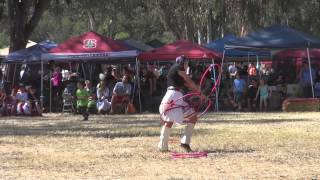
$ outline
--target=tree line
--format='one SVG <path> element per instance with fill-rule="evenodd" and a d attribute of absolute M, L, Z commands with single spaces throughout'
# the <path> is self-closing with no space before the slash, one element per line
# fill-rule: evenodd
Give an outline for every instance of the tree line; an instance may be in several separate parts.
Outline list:
<path fill-rule="evenodd" d="M 77 35 L 91 30 L 116 39 L 124 39 L 131 38 L 145 42 L 157 39 L 165 43 L 174 41 L 178 39 L 185 39 L 200 43 L 205 43 L 230 33 L 242 36 L 253 30 L 270 25 L 276 24 L 287 25 L 298 30 L 320 36 L 320 20 L 318 16 L 320 13 L 320 1 L 316 0 L 303 1 L 299 0 L 191 0 L 70 0 L 0 0 L 0 20 L 1 24 L 0 35 L 0 46 L 5 46 L 10 45 L 10 50 L 14 51 L 25 47 L 28 39 L 38 42 L 47 39 L 53 40 L 59 43 L 67 39 L 71 36 Z"/>

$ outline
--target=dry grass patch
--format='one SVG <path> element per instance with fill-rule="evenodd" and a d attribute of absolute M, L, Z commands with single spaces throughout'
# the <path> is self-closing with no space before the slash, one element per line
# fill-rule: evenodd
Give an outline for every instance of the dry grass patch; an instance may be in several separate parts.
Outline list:
<path fill-rule="evenodd" d="M 197 126 L 191 146 L 196 150 L 209 152 L 208 158 L 170 160 L 170 153 L 159 153 L 155 147 L 157 143 L 160 129 L 158 115 L 151 114 L 124 116 L 119 115 L 111 116 L 91 116 L 90 122 L 81 122 L 79 116 L 56 114 L 48 114 L 43 117 L 13 117 L 0 119 L 0 169 L 1 179 L 152 179 L 300 179 L 320 178 L 320 126 L 319 113 L 220 113 L 206 115 Z M 178 142 L 184 127 L 174 128 L 170 149 L 174 151 L 181 151 Z"/>

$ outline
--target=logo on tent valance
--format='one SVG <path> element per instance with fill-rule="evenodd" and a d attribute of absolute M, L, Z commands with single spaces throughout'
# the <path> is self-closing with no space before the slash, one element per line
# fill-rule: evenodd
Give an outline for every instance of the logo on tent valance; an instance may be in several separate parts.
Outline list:
<path fill-rule="evenodd" d="M 97 46 L 97 40 L 95 39 L 85 39 L 83 42 L 83 48 L 88 49 L 96 48 Z"/>

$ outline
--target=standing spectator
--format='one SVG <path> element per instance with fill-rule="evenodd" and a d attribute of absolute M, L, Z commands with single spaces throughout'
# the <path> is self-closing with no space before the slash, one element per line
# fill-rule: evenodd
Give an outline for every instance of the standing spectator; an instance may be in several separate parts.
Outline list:
<path fill-rule="evenodd" d="M 89 116 L 89 114 L 87 110 L 88 102 L 89 93 L 88 92 L 84 87 L 84 82 L 83 80 L 79 80 L 77 84 L 77 88 L 78 88 L 76 92 L 77 102 L 77 106 L 78 113 L 82 114 L 83 118 L 83 121 L 87 121 Z"/>
<path fill-rule="evenodd" d="M 112 69 L 112 67 L 108 67 L 107 70 L 105 77 L 105 79 L 107 86 L 110 91 L 110 89 L 112 90 L 117 82 L 117 80 L 115 76 L 113 76 Z"/>
<path fill-rule="evenodd" d="M 253 65 L 255 64 L 250 63 L 248 67 L 248 71 L 249 81 L 250 83 L 252 79 L 257 77 L 257 70 L 255 66 Z"/>
<path fill-rule="evenodd" d="M 271 91 L 267 84 L 266 83 L 264 79 L 260 79 L 260 82 L 259 87 L 257 92 L 256 97 L 255 99 L 257 100 L 259 95 L 260 101 L 260 105 L 259 103 L 260 111 L 262 111 L 264 110 L 265 112 L 267 111 L 268 103 L 268 97 L 272 96 L 271 95 Z"/>
<path fill-rule="evenodd" d="M 242 102 L 245 90 L 246 90 L 245 85 L 246 87 L 245 83 L 246 84 L 244 80 L 240 77 L 239 73 L 236 74 L 236 79 L 234 79 L 234 97 L 236 104 L 237 102 L 238 107 L 238 111 L 241 111 L 242 109 Z"/>
<path fill-rule="evenodd" d="M 303 97 L 308 98 L 312 97 L 312 86 L 311 79 L 312 76 L 312 81 L 315 82 L 316 74 L 314 69 L 312 67 L 311 69 L 311 78 L 310 76 L 310 70 L 307 62 L 303 62 L 299 77 L 300 77 L 300 86 L 302 87 L 303 91 Z"/>
<path fill-rule="evenodd" d="M 129 102 L 129 99 L 131 92 L 132 87 L 131 86 L 129 83 L 129 77 L 125 75 L 124 77 L 123 75 L 122 81 L 117 83 L 114 88 L 113 93 L 113 95 L 111 101 L 111 109 L 110 113 L 112 114 L 115 112 L 117 104 L 121 104 L 122 108 L 128 109 L 127 108 L 127 106 Z"/>
<path fill-rule="evenodd" d="M 147 70 L 147 68 L 142 68 L 142 78 L 141 76 L 142 84 L 142 88 L 143 94 L 147 94 L 151 96 L 156 92 L 157 84 L 157 79 L 155 75 L 154 76 L 153 72 Z"/>
<path fill-rule="evenodd" d="M 54 111 L 58 111 L 59 106 L 62 95 L 63 88 L 62 85 L 62 77 L 61 68 L 58 66 L 57 65 L 54 69 L 54 71 L 51 78 L 52 88 L 52 96 Z"/>
<path fill-rule="evenodd" d="M 247 97 L 247 102 L 249 111 L 255 110 L 256 109 L 256 105 L 257 101 L 256 100 L 256 96 L 258 89 L 258 85 L 257 80 L 253 79 L 252 78 L 250 85 L 248 86 Z"/>

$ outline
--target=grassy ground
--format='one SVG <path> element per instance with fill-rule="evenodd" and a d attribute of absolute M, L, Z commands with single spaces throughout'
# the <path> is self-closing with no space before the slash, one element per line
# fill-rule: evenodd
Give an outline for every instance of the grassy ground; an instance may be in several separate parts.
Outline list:
<path fill-rule="evenodd" d="M 91 116 L 88 122 L 79 121 L 80 117 L 66 114 L 47 114 L 43 117 L 0 117 L 0 179 L 320 179 L 320 113 L 222 113 L 206 115 L 197 126 L 192 143 L 193 150 L 205 151 L 209 153 L 207 158 L 193 159 L 184 159 L 172 160 L 169 153 L 159 153 L 156 149 L 160 129 L 158 115 L 149 114 L 125 116 L 116 115 L 112 116 Z M 184 127 L 175 127 L 170 145 L 172 151 L 181 151 L 178 141 Z"/>

